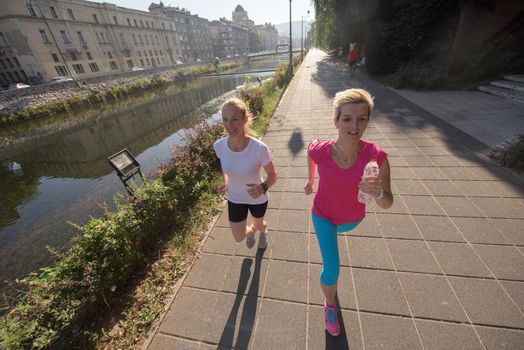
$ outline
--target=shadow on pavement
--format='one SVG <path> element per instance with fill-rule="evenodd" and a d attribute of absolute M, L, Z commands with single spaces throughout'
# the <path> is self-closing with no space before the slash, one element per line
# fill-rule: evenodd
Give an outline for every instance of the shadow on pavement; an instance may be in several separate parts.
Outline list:
<path fill-rule="evenodd" d="M 299 128 L 295 128 L 292 134 L 288 143 L 288 146 L 294 158 L 295 157 L 296 157 L 303 147 L 304 146 L 304 142 L 302 137 L 302 133 Z"/>
<path fill-rule="evenodd" d="M 253 332 L 257 307 L 257 298 L 259 289 L 261 264 L 265 250 L 258 249 L 255 259 L 255 265 L 249 289 L 245 294 L 249 279 L 251 275 L 251 267 L 253 263 L 253 259 L 249 258 L 245 258 L 242 263 L 238 286 L 234 303 L 219 341 L 219 345 L 227 348 L 244 349 L 248 348 L 250 339 Z M 236 341 L 233 346 L 236 322 L 242 301 L 242 299 L 245 299 L 240 318 L 238 333 Z"/>
<path fill-rule="evenodd" d="M 341 310 L 337 295 L 336 302 L 338 315 L 340 326 L 340 334 L 336 337 L 329 334 L 327 330 L 325 330 L 325 350 L 349 350 L 349 346 L 348 342 L 347 335 Z"/>

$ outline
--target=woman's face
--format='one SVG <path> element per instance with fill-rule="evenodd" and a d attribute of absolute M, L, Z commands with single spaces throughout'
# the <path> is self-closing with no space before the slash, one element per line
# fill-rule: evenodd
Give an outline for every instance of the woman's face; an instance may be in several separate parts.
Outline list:
<path fill-rule="evenodd" d="M 338 119 L 335 123 L 335 125 L 339 131 L 339 138 L 349 141 L 350 140 L 358 140 L 362 137 L 369 121 L 368 106 L 366 103 L 349 103 L 343 105 L 340 110 L 340 115 Z"/>
<path fill-rule="evenodd" d="M 247 118 L 244 114 L 240 109 L 233 105 L 225 105 L 222 110 L 222 117 L 223 125 L 228 135 L 232 137 L 240 135 L 244 135 L 245 125 L 247 122 Z"/>

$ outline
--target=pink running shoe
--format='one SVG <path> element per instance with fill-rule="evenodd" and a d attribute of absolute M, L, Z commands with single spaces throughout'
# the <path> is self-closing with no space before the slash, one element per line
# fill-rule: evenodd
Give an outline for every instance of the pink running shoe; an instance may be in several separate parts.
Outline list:
<path fill-rule="evenodd" d="M 338 336 L 340 332 L 340 327 L 338 319 L 337 310 L 335 305 L 331 306 L 327 304 L 326 300 L 324 300 L 325 325 L 328 332 L 333 336 Z"/>

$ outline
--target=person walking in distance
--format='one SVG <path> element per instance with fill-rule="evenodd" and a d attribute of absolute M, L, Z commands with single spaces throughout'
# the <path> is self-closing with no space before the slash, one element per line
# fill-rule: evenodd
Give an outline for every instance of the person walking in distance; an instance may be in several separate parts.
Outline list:
<path fill-rule="evenodd" d="M 350 77 L 354 77 L 354 73 L 355 69 L 359 56 L 360 51 L 358 46 L 357 43 L 351 43 L 350 46 L 348 53 L 348 63 L 350 71 Z"/>
<path fill-rule="evenodd" d="M 216 141 L 213 146 L 215 152 L 220 160 L 223 178 L 218 190 L 223 194 L 227 191 L 229 222 L 235 241 L 240 242 L 245 239 L 248 248 L 252 248 L 255 243 L 255 233 L 259 232 L 258 249 L 265 249 L 267 245 L 267 224 L 264 219 L 268 203 L 268 190 L 277 180 L 277 174 L 272 160 L 272 156 L 268 148 L 264 143 L 253 137 L 250 127 L 252 118 L 245 103 L 236 97 L 226 101 L 221 108 L 222 120 L 227 136 Z M 248 211 L 252 214 L 252 223 L 246 227 Z M 262 167 L 268 176 L 263 180 L 261 176 Z"/>
<path fill-rule="evenodd" d="M 386 209 L 392 206 L 393 200 L 390 183 L 390 169 L 386 152 L 376 145 L 362 138 L 367 126 L 374 105 L 372 97 L 367 91 L 360 89 L 349 89 L 336 94 L 334 100 L 334 123 L 338 131 L 337 139 L 324 141 L 314 140 L 308 148 L 308 180 L 304 187 L 305 193 L 308 195 L 314 192 L 315 170 L 318 165 L 319 182 L 312 209 L 312 220 L 319 245 L 323 263 L 323 268 L 320 278 L 320 285 L 325 297 L 324 304 L 325 323 L 327 331 L 334 336 L 339 335 L 340 329 L 335 301 L 340 267 L 337 234 L 355 229 L 365 217 L 365 204 L 358 201 L 359 191 L 372 197 L 379 206 Z M 376 161 L 379 168 L 378 176 L 363 177 L 364 168 L 371 161 Z"/>

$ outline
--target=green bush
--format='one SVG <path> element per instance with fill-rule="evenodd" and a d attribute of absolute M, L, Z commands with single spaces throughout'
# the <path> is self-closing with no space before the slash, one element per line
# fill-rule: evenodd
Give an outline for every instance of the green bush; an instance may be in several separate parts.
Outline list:
<path fill-rule="evenodd" d="M 512 145 L 509 149 L 504 156 L 502 160 L 502 164 L 519 172 L 524 172 L 524 134 L 521 133 L 518 137 L 517 142 Z"/>

